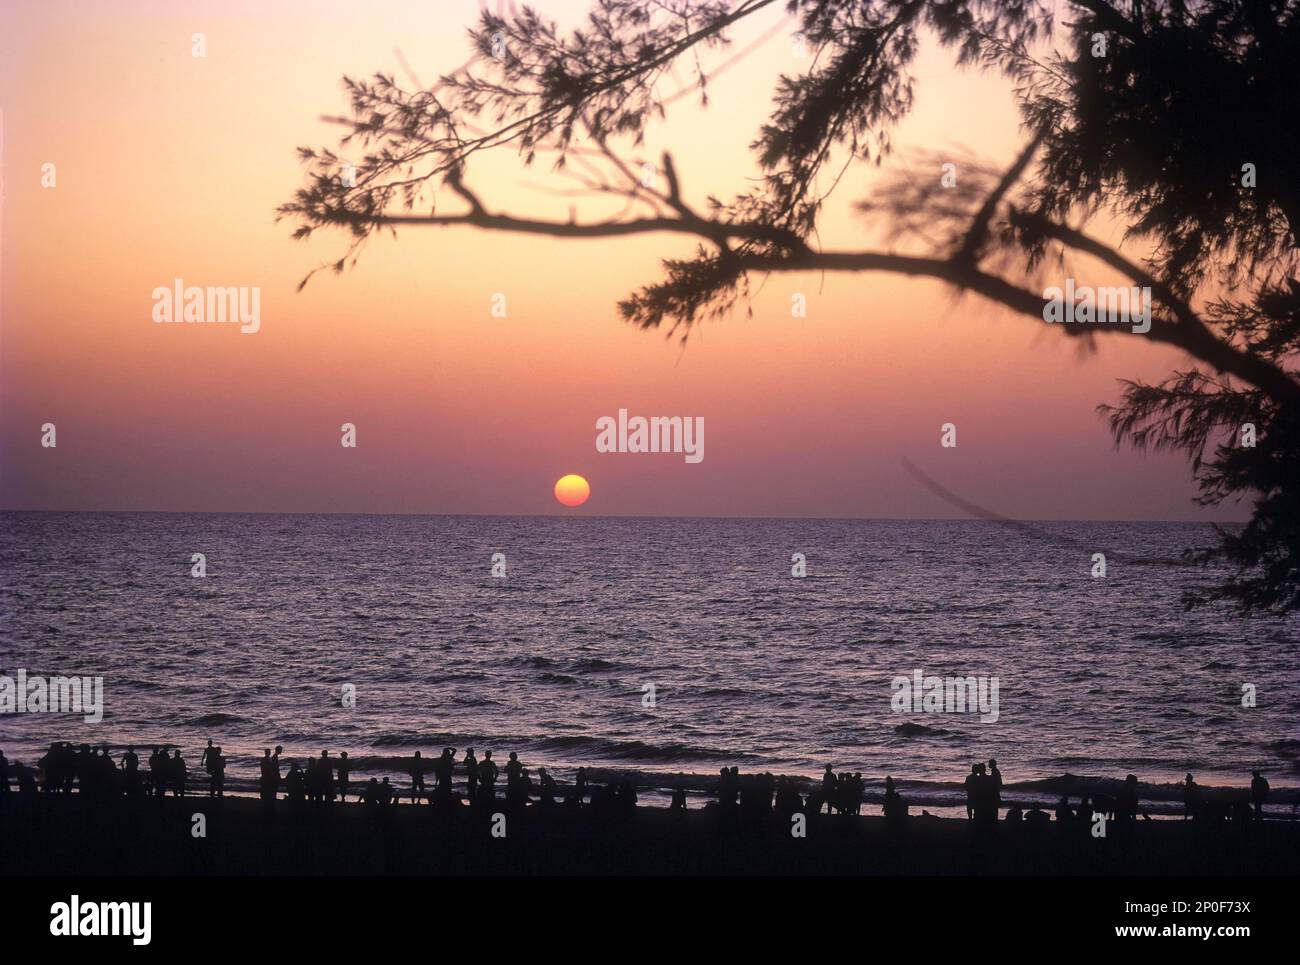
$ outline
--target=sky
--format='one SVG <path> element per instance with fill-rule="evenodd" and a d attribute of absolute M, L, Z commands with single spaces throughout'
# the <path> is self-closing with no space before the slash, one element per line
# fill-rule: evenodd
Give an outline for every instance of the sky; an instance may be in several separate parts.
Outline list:
<path fill-rule="evenodd" d="M 752 310 L 702 324 L 684 344 L 621 322 L 616 301 L 661 276 L 661 259 L 688 256 L 696 243 L 674 234 L 576 241 L 449 228 L 413 228 L 370 242 L 355 269 L 295 288 L 307 271 L 344 253 L 346 238 L 325 232 L 298 243 L 273 213 L 304 182 L 296 146 L 336 146 L 341 130 L 321 117 L 346 112 L 341 76 L 389 72 L 426 83 L 464 63 L 478 1 L 156 3 L 7 0 L 0 15 L 0 509 L 937 518 L 965 515 L 916 483 L 903 459 L 969 501 L 1018 519 L 1245 519 L 1245 506 L 1199 509 L 1187 463 L 1178 455 L 1117 451 L 1096 405 L 1117 400 L 1120 379 L 1158 379 L 1189 360 L 1128 333 L 1105 336 L 1089 355 L 1055 329 L 931 282 L 880 274 L 786 274 L 756 280 Z M 735 33 L 736 50 L 771 30 L 771 39 L 711 81 L 709 107 L 685 95 L 631 156 L 653 159 L 671 149 L 689 203 L 741 193 L 759 170 L 748 147 L 766 116 L 775 77 L 804 65 L 778 8 Z M 915 111 L 893 132 L 899 166 L 917 149 L 1011 160 L 1021 139 L 1010 88 L 1000 77 L 954 68 L 950 52 L 929 45 L 918 60 Z M 571 186 L 542 165 L 526 170 L 510 151 L 471 166 L 468 181 L 489 208 L 537 217 L 607 217 L 607 202 L 556 193 Z M 152 292 L 179 277 L 187 284 L 260 287 L 261 328 L 155 324 Z M 596 421 L 623 408 L 633 415 L 704 418 L 706 457 L 597 452 Z M 845 175 L 826 209 L 820 239 L 827 248 L 870 249 L 876 240 L 853 210 L 882 172 L 860 165 Z M 567 472 L 588 478 L 592 497 L 577 510 L 558 505 L 551 488 Z M 573 24 L 584 0 L 540 0 L 541 12 Z M 956 424 L 957 448 L 940 447 L 941 425 Z M 356 425 L 356 448 L 340 446 L 342 423 Z M 806 295 L 807 317 L 791 318 L 793 295 Z M 56 447 L 41 446 L 44 424 L 56 425 Z M 192 57 L 193 34 L 204 33 L 206 57 Z M 506 295 L 506 317 L 492 316 L 493 295 Z M 56 186 L 42 186 L 44 164 L 55 164 Z"/>

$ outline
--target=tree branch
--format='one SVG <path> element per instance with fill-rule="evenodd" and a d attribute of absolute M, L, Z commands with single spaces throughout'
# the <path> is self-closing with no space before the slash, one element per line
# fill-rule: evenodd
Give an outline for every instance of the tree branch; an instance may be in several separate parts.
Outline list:
<path fill-rule="evenodd" d="M 1138 25 L 1120 13 L 1112 6 L 1104 0 L 1071 0 L 1072 3 L 1089 11 L 1095 16 L 1100 24 L 1110 30 L 1116 31 L 1129 39 L 1136 42 L 1142 40 L 1142 34 Z"/>
<path fill-rule="evenodd" d="M 972 266 L 977 262 L 979 251 L 987 236 L 989 224 L 998 205 L 1013 185 L 1020 179 L 1045 136 L 1045 129 L 1039 132 L 1022 151 L 1017 159 L 1005 173 L 983 203 L 966 234 L 961 247 L 954 257 Z"/>
<path fill-rule="evenodd" d="M 656 217 L 594 223 L 558 222 L 489 213 L 457 178 L 451 187 L 471 204 L 470 212 L 454 215 L 369 215 L 366 220 L 380 225 L 471 226 L 485 229 L 568 238 L 598 238 L 662 232 L 699 236 L 718 245 L 738 271 L 784 272 L 799 271 L 884 271 L 919 277 L 929 277 L 981 295 L 1019 313 L 1041 320 L 1044 304 L 1042 296 L 977 268 L 962 249 L 946 259 L 877 252 L 813 251 L 802 239 L 785 229 L 755 222 L 728 223 L 699 217 L 688 211 L 677 217 Z M 1110 248 L 1076 230 L 1036 217 L 1034 227 L 1070 246 L 1093 255 L 1137 281 L 1162 292 L 1161 297 L 1175 312 L 1175 318 L 1153 317 L 1145 338 L 1180 348 L 1193 357 L 1259 388 L 1280 402 L 1300 404 L 1300 385 L 1287 372 L 1218 338 L 1192 310 L 1152 276 Z M 1067 335 L 1128 331 L 1105 321 L 1061 326 Z M 726 245 L 728 238 L 763 243 L 777 247 L 779 252 L 731 252 Z M 337 220 L 346 223 L 352 220 L 340 212 Z"/>
<path fill-rule="evenodd" d="M 789 229 L 760 222 L 728 222 L 705 218 L 692 211 L 681 199 L 679 183 L 669 155 L 664 154 L 664 165 L 670 188 L 663 199 L 678 212 L 678 216 L 654 216 L 622 221 L 587 223 L 549 221 L 488 212 L 479 199 L 463 182 L 457 170 L 448 175 L 447 184 L 471 206 L 469 212 L 452 215 L 420 215 L 374 214 L 338 209 L 318 213 L 321 220 L 329 223 L 353 226 L 361 225 L 390 226 L 408 225 L 443 226 L 467 225 L 487 229 L 570 238 L 611 237 L 662 231 L 703 237 L 725 250 L 728 239 L 763 242 L 793 253 L 812 253 L 805 240 Z"/>
<path fill-rule="evenodd" d="M 1147 287 L 1174 312 L 1178 335 L 1167 340 L 1223 373 L 1235 375 L 1265 392 L 1280 403 L 1300 404 L 1300 385 L 1290 373 L 1259 356 L 1241 350 L 1217 335 L 1185 300 L 1164 283 L 1114 249 L 1076 229 L 1054 222 L 1040 214 L 1012 211 L 1013 221 L 1093 256 L 1142 285 Z"/>

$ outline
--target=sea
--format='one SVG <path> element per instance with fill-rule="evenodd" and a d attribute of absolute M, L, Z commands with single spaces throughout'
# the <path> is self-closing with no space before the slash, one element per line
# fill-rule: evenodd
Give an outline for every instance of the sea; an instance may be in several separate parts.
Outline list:
<path fill-rule="evenodd" d="M 1185 773 L 1207 788 L 1243 788 L 1258 767 L 1274 787 L 1273 806 L 1294 813 L 1300 777 L 1300 619 L 1242 616 L 1221 605 L 1185 610 L 1184 594 L 1213 585 L 1223 573 L 1186 562 L 1183 552 L 1216 539 L 1209 525 L 1180 523 L 935 521 L 804 519 L 0 512 L 0 675 L 103 677 L 103 721 L 62 713 L 0 713 L 0 751 L 33 765 L 55 739 L 124 747 L 179 746 L 197 784 L 199 752 L 210 738 L 224 749 L 230 788 L 252 790 L 262 749 L 282 744 L 286 760 L 348 750 L 356 778 L 389 773 L 402 788 L 415 750 L 431 759 L 447 746 L 546 768 L 564 782 L 585 765 L 596 779 L 630 778 L 650 801 L 679 785 L 703 799 L 723 766 L 816 780 L 824 768 L 862 773 L 872 802 L 889 774 L 917 811 L 954 812 L 973 762 L 997 758 L 1011 799 L 1052 804 L 1060 793 L 1098 793 L 1133 772 L 1151 809 L 1174 815 Z M 996 715 L 950 705 L 927 708 L 898 697 L 917 673 L 997 683 Z"/>

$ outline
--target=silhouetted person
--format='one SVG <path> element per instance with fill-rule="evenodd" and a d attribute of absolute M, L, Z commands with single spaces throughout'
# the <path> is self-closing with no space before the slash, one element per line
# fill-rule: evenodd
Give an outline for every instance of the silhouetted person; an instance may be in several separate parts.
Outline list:
<path fill-rule="evenodd" d="M 1051 818 L 1049 814 L 1041 808 L 1039 804 L 1035 802 L 1029 811 L 1025 812 L 1023 822 L 1026 827 L 1034 830 L 1045 828 L 1050 825 Z"/>
<path fill-rule="evenodd" d="M 1115 805 L 1115 817 L 1123 826 L 1130 826 L 1136 819 L 1138 811 L 1138 783 L 1135 775 L 1130 774 L 1126 776 L 1125 783 L 1116 798 Z"/>
<path fill-rule="evenodd" d="M 1003 785 L 1003 777 L 998 769 L 996 759 L 991 758 L 988 762 L 989 793 L 992 803 L 995 808 L 1000 807 L 1001 801 L 1001 792 Z"/>
<path fill-rule="evenodd" d="M 419 803 L 421 798 L 426 792 L 424 776 L 424 763 L 421 752 L 417 749 L 414 753 L 411 765 L 411 774 L 412 778 L 411 791 L 412 803 Z"/>
<path fill-rule="evenodd" d="M 837 781 L 831 764 L 827 764 L 822 779 L 822 792 L 827 809 L 827 815 L 832 814 L 836 798 L 838 786 Z"/>
<path fill-rule="evenodd" d="M 15 761 L 12 766 L 20 797 L 30 800 L 35 798 L 38 792 L 35 775 L 32 769 L 25 766 L 20 761 Z"/>
<path fill-rule="evenodd" d="M 687 796 L 683 785 L 678 784 L 675 789 L 672 796 L 670 806 L 670 810 L 684 812 L 687 808 Z"/>
<path fill-rule="evenodd" d="M 838 775 L 834 792 L 835 806 L 836 811 L 842 815 L 849 813 L 851 798 L 851 779 L 852 775 L 846 772 L 842 772 Z"/>
<path fill-rule="evenodd" d="M 994 776 L 986 772 L 983 764 L 977 764 L 973 789 L 974 793 L 973 811 L 975 821 L 979 824 L 992 827 L 996 824 L 999 809 L 1000 797 L 997 781 Z"/>
<path fill-rule="evenodd" d="M 882 810 L 887 822 L 891 824 L 900 824 L 907 814 L 907 804 L 901 795 L 896 789 L 892 776 L 886 776 L 885 791 Z"/>
<path fill-rule="evenodd" d="M 453 790 L 452 783 L 455 764 L 455 749 L 451 747 L 445 747 L 433 766 L 435 782 L 435 796 L 438 802 L 449 805 L 453 799 Z"/>
<path fill-rule="evenodd" d="M 84 791 L 93 781 L 91 759 L 93 755 L 89 745 L 82 743 L 71 762 L 71 772 L 80 786 Z M 71 782 L 69 782 L 67 790 L 71 790 Z"/>
<path fill-rule="evenodd" d="M 794 814 L 804 811 L 804 802 L 798 790 L 793 781 L 783 777 L 778 781 L 775 796 L 775 809 L 782 818 L 787 819 Z"/>
<path fill-rule="evenodd" d="M 9 782 L 10 776 L 10 770 L 9 763 L 3 752 L 0 750 L 0 794 L 7 794 L 11 791 Z"/>
<path fill-rule="evenodd" d="M 340 803 L 346 803 L 346 796 L 349 790 L 350 774 L 351 765 L 347 751 L 341 751 L 337 770 L 337 780 L 336 784 L 338 796 Z"/>
<path fill-rule="evenodd" d="M 1236 824 L 1240 825 L 1252 820 L 1252 806 L 1250 802 L 1244 798 L 1239 798 L 1232 801 L 1230 806 L 1231 820 Z"/>
<path fill-rule="evenodd" d="M 547 771 L 545 767 L 541 767 L 539 771 L 540 805 L 549 807 L 554 805 L 557 791 L 557 784 L 555 780 Z"/>
<path fill-rule="evenodd" d="M 479 766 L 474 754 L 474 750 L 471 746 L 467 750 L 462 762 L 467 774 L 467 798 L 473 804 L 477 799 L 476 791 L 478 782 Z"/>
<path fill-rule="evenodd" d="M 260 761 L 259 792 L 262 801 L 275 801 L 280 781 L 279 767 L 277 759 L 272 757 L 271 749 L 265 748 L 263 757 Z"/>
<path fill-rule="evenodd" d="M 326 802 L 333 802 L 336 797 L 333 769 L 328 750 L 323 750 L 319 759 L 317 777 L 319 785 L 319 799 Z"/>
<path fill-rule="evenodd" d="M 293 761 L 285 778 L 286 790 L 286 798 L 292 806 L 301 805 L 306 799 L 306 778 L 297 761 Z M 274 799 L 274 790 L 271 797 Z"/>
<path fill-rule="evenodd" d="M 61 792 L 67 794 L 72 793 L 74 783 L 77 777 L 77 754 L 71 742 L 63 742 L 57 747 L 56 756 L 56 761 L 61 773 Z"/>
<path fill-rule="evenodd" d="M 495 800 L 495 784 L 498 774 L 497 766 L 492 760 L 492 751 L 486 751 L 483 758 L 479 763 L 478 773 L 479 783 L 479 793 L 480 799 L 489 804 Z"/>
<path fill-rule="evenodd" d="M 173 758 L 169 761 L 168 774 L 169 782 L 174 796 L 181 797 L 185 795 L 187 776 L 187 768 L 180 749 L 175 750 Z"/>
<path fill-rule="evenodd" d="M 583 805 L 588 786 L 588 773 L 586 767 L 579 767 L 575 777 L 574 796 L 575 806 L 580 807 Z"/>
<path fill-rule="evenodd" d="M 1256 769 L 1252 771 L 1252 779 L 1250 787 L 1250 800 L 1253 810 L 1253 820 L 1263 820 L 1263 806 L 1268 796 L 1270 789 L 1268 781 L 1262 777 L 1260 770 Z"/>
<path fill-rule="evenodd" d="M 222 750 L 220 746 L 209 748 L 207 762 L 210 776 L 209 787 L 209 796 L 224 797 L 226 759 L 222 754 Z"/>
<path fill-rule="evenodd" d="M 43 790 L 47 793 L 71 793 L 76 779 L 79 759 L 71 744 L 67 742 L 56 742 L 51 744 L 49 752 L 36 763 L 43 776 Z"/>
<path fill-rule="evenodd" d="M 1090 827 L 1093 821 L 1094 809 L 1092 804 L 1087 796 L 1083 796 L 1075 818 L 1079 824 L 1086 827 Z"/>
<path fill-rule="evenodd" d="M 515 752 L 510 752 L 505 769 L 507 780 L 507 802 L 515 807 L 527 806 L 531 782 L 527 777 L 527 769 L 523 767 Z"/>
<path fill-rule="evenodd" d="M 1073 821 L 1076 816 L 1070 806 L 1068 795 L 1063 795 L 1058 802 L 1055 811 L 1055 818 L 1057 822 L 1065 823 Z"/>
<path fill-rule="evenodd" d="M 99 785 L 99 774 L 97 758 L 98 750 L 92 746 L 87 746 L 83 760 L 79 755 L 80 766 L 78 778 L 82 792 L 93 796 L 97 794 Z"/>
<path fill-rule="evenodd" d="M 738 769 L 724 767 L 720 769 L 718 790 L 719 804 L 720 809 L 728 812 L 734 809 L 738 804 L 739 782 Z"/>
<path fill-rule="evenodd" d="M 111 756 L 110 749 L 106 744 L 101 749 L 100 754 L 95 763 L 95 779 L 98 792 L 101 797 L 108 798 L 120 792 L 119 775 L 116 763 Z"/>
<path fill-rule="evenodd" d="M 63 767 L 64 755 L 60 744 L 56 742 L 51 744 L 45 755 L 38 760 L 37 765 L 43 776 L 43 789 L 45 793 L 54 793 L 63 789 Z"/>
<path fill-rule="evenodd" d="M 133 746 L 128 746 L 127 750 L 123 757 L 122 763 L 123 777 L 123 785 L 126 796 L 133 798 L 140 796 L 143 790 L 139 770 L 139 760 Z"/>
<path fill-rule="evenodd" d="M 81 793 L 92 798 L 99 796 L 99 790 L 102 782 L 97 757 L 99 752 L 93 747 L 88 747 L 85 752 L 84 760 L 79 754 L 80 766 L 78 777 Z"/>
<path fill-rule="evenodd" d="M 150 784 L 153 797 L 160 797 L 164 794 L 167 784 L 168 759 L 165 750 L 157 746 L 154 746 L 148 759 L 150 772 Z"/>
<path fill-rule="evenodd" d="M 973 819 L 978 795 L 978 787 L 981 764 L 972 764 L 971 772 L 966 778 L 964 784 L 966 795 L 966 811 L 968 820 Z"/>
<path fill-rule="evenodd" d="M 208 739 L 206 748 L 203 751 L 200 758 L 200 767 L 207 769 L 209 758 L 214 754 L 214 744 L 212 739 Z"/>
<path fill-rule="evenodd" d="M 522 768 L 512 784 L 515 789 L 513 797 L 516 806 L 523 807 L 528 806 L 535 787 L 528 768 Z"/>
<path fill-rule="evenodd" d="M 1200 816 L 1202 801 L 1200 789 L 1193 779 L 1193 775 L 1188 773 L 1185 778 L 1182 794 L 1184 806 L 1184 819 Z"/>
<path fill-rule="evenodd" d="M 629 780 L 622 780 L 611 784 L 607 788 L 610 813 L 620 816 L 628 816 L 634 812 L 637 801 L 637 793 L 634 783 Z"/>
<path fill-rule="evenodd" d="M 318 769 L 319 765 L 316 758 L 309 757 L 306 761 L 303 770 L 303 780 L 306 801 L 314 803 L 320 803 L 322 799 Z"/>
<path fill-rule="evenodd" d="M 395 797 L 393 789 L 387 776 L 383 776 L 378 789 L 378 800 L 380 804 L 388 805 L 395 803 Z"/>

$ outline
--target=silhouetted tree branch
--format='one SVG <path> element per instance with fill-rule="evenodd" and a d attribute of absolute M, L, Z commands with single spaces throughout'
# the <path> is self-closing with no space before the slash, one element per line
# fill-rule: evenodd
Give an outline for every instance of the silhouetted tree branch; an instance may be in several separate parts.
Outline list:
<path fill-rule="evenodd" d="M 390 76 L 343 81 L 352 105 L 343 144 L 364 147 L 353 178 L 340 177 L 343 159 L 329 149 L 301 149 L 308 181 L 278 213 L 298 222 L 297 238 L 326 226 L 346 229 L 352 241 L 334 271 L 354 261 L 376 231 L 412 226 L 464 226 L 572 239 L 664 232 L 697 238 L 693 256 L 665 260 L 663 277 L 618 303 L 623 318 L 639 327 L 684 331 L 747 298 L 751 275 L 795 271 L 881 271 L 935 279 L 1041 321 L 1047 268 L 1084 255 L 1151 292 L 1156 307 L 1146 339 L 1180 348 L 1199 365 L 1154 386 L 1127 382 L 1120 406 L 1104 407 L 1117 441 L 1187 452 L 1206 504 L 1250 496 L 1256 506 L 1251 524 L 1196 557 L 1233 568 L 1217 593 L 1251 611 L 1300 609 L 1300 386 L 1293 365 L 1300 348 L 1300 285 L 1296 281 L 1300 203 L 1294 160 L 1300 147 L 1294 64 L 1300 61 L 1300 21 L 1295 0 L 1152 0 L 1121 8 L 1104 0 L 1074 0 L 1061 42 L 1052 45 L 1049 0 L 784 0 L 812 54 L 806 71 L 777 80 L 770 115 L 752 145 L 761 175 L 729 202 L 710 197 L 706 212 L 691 208 L 670 155 L 660 161 L 665 190 L 640 182 L 613 142 L 638 146 L 669 100 L 658 91 L 667 70 L 689 52 L 702 104 L 707 105 L 708 76 L 697 54 L 728 44 L 727 28 L 777 4 L 771 0 L 593 0 L 585 25 L 566 34 L 528 8 L 505 17 L 485 12 L 471 35 L 477 59 L 428 90 L 403 91 Z M 911 66 L 924 33 L 955 52 L 957 64 L 1000 71 L 1011 80 L 1028 138 L 1020 154 L 1004 168 L 964 158 L 957 184 L 941 184 L 937 172 L 890 177 L 859 210 L 883 221 L 887 241 L 921 245 L 920 252 L 824 250 L 816 236 L 819 215 L 848 163 L 879 162 L 891 154 L 890 130 L 912 105 Z M 511 147 L 528 166 L 543 154 L 594 194 L 620 198 L 624 210 L 604 221 L 552 221 L 496 210 L 466 185 L 467 171 L 478 153 Z M 1122 329 L 1104 316 L 1093 324 L 1059 326 L 1064 334 L 1085 339 Z M 1122 245 L 1106 244 L 1088 229 L 1092 221 L 1124 229 Z M 458 199 L 456 212 L 438 210 L 443 191 Z M 1258 446 L 1242 445 L 1245 424 L 1257 428 Z"/>

